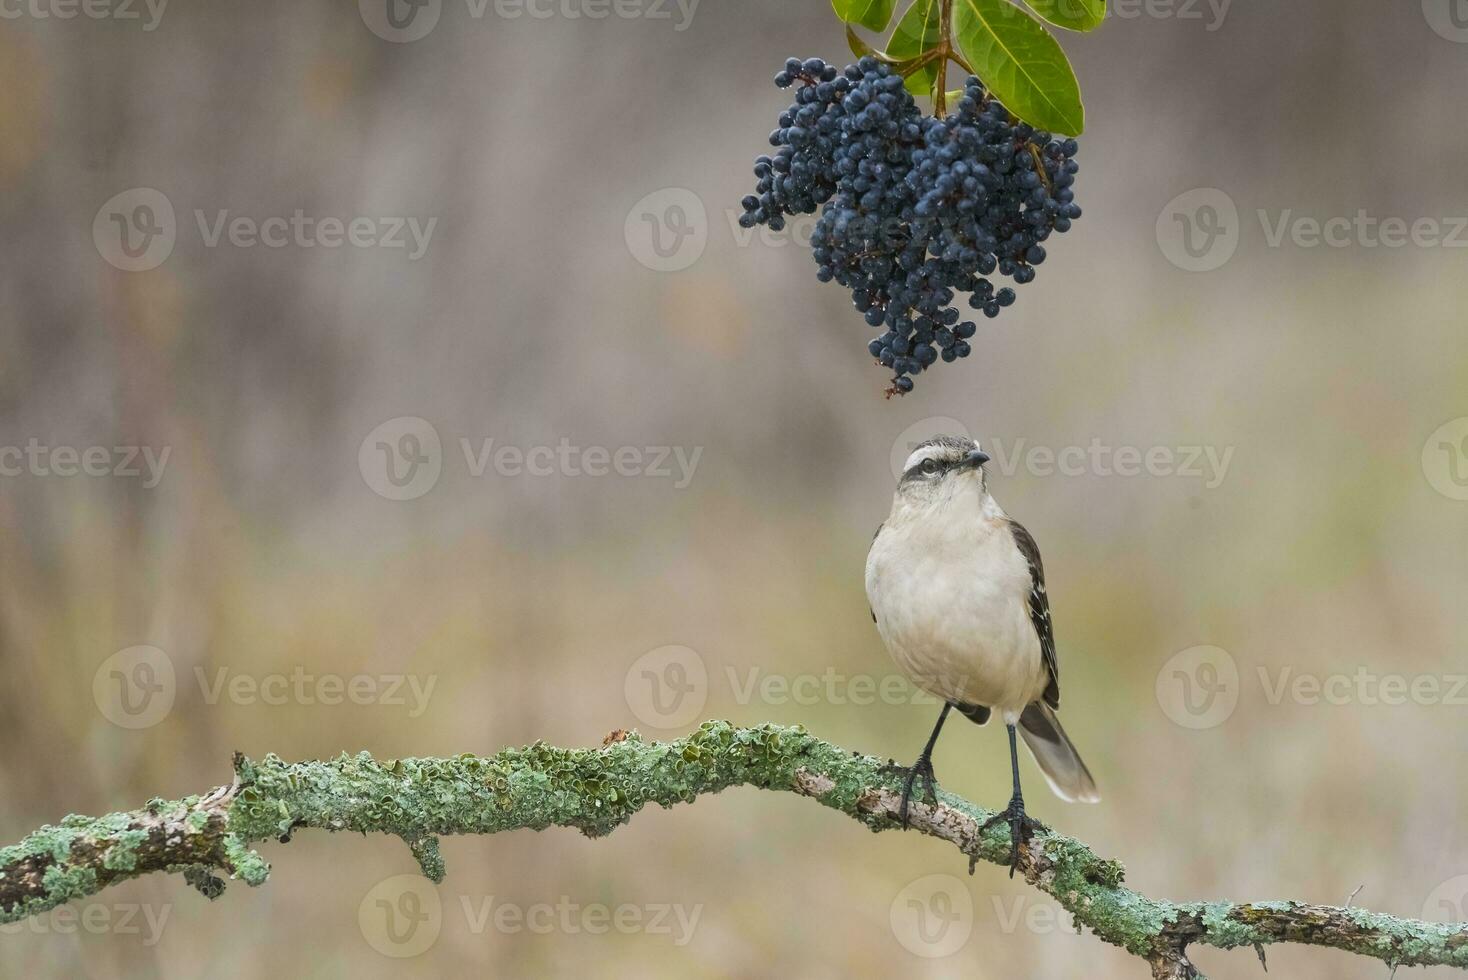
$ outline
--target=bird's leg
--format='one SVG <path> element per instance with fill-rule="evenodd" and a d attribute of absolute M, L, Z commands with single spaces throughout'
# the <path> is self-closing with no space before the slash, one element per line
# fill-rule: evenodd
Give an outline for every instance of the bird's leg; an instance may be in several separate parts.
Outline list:
<path fill-rule="evenodd" d="M 986 821 L 980 828 L 980 835 L 993 825 L 1002 821 L 1009 824 L 1011 836 L 1010 875 L 1012 879 L 1018 866 L 1021 847 L 1027 837 L 1037 830 L 1044 830 L 1044 825 L 1026 815 L 1020 781 L 1017 748 L 1017 733 L 1015 724 L 1007 724 L 1011 759 L 1013 783 L 1013 794 L 1007 808 Z"/>
<path fill-rule="evenodd" d="M 913 766 L 906 771 L 906 781 L 899 811 L 899 819 L 904 829 L 908 828 L 908 816 L 909 804 L 917 778 L 921 775 L 925 783 L 924 799 L 936 803 L 935 787 L 936 779 L 931 760 L 931 755 L 944 723 L 952 705 L 945 702 L 936 724 L 925 746 Z"/>

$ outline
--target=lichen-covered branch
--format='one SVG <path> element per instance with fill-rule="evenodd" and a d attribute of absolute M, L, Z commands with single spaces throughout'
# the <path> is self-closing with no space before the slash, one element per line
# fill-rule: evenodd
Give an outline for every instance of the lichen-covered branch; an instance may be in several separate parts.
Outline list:
<path fill-rule="evenodd" d="M 637 733 L 616 732 L 598 749 L 565 749 L 539 744 L 486 756 L 378 761 L 366 754 L 290 764 L 272 755 L 256 762 L 237 755 L 234 782 L 203 797 L 151 801 L 141 809 L 97 818 L 71 816 L 0 851 L 0 923 L 13 922 L 97 892 L 112 883 L 157 871 L 176 872 L 212 899 L 224 889 L 220 874 L 256 885 L 265 881 L 270 867 L 249 845 L 268 839 L 287 841 L 300 828 L 392 834 L 406 842 L 425 875 L 438 882 L 445 872 L 436 841 L 444 834 L 488 834 L 522 828 L 573 827 L 594 838 L 608 834 L 650 802 L 667 807 L 739 785 L 793 792 L 857 819 L 875 831 L 898 829 L 898 776 L 876 758 L 852 753 L 793 727 L 743 728 L 711 721 L 684 739 L 666 743 L 644 741 Z M 1228 949 L 1286 942 L 1338 948 L 1396 965 L 1468 966 L 1468 924 L 1427 923 L 1358 910 L 1296 903 L 1165 902 L 1124 888 L 1122 865 L 1099 857 L 1080 841 L 1055 833 L 1040 833 L 1020 858 L 1026 881 L 1048 894 L 1099 938 L 1145 959 L 1156 978 L 1198 978 L 1186 948 L 1199 944 Z M 971 860 L 1009 865 L 1008 827 L 979 828 L 993 813 L 940 790 L 937 803 L 914 803 L 911 829 L 949 841 Z"/>

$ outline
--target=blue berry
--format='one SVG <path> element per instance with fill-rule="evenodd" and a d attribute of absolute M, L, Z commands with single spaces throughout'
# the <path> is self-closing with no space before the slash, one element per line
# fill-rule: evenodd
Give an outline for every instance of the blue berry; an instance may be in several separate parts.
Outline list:
<path fill-rule="evenodd" d="M 936 362 L 969 356 L 975 323 L 962 320 L 954 300 L 967 292 L 969 307 L 993 318 L 1016 300 L 1013 288 L 995 288 L 989 277 L 998 273 L 1021 285 L 1031 282 L 1047 254 L 1042 242 L 1067 231 L 1082 212 L 1074 202 L 1077 142 L 1010 122 L 1009 112 L 972 77 L 950 115 L 940 120 L 924 115 L 891 69 L 869 56 L 841 71 L 819 59 L 788 59 L 776 83 L 794 89 L 795 103 L 780 115 L 769 140 L 775 152 L 755 159 L 756 192 L 743 199 L 740 226 L 782 228 L 788 215 L 819 213 L 811 238 L 818 280 L 841 283 L 868 324 L 887 331 L 867 344 L 870 354 L 895 373 L 894 392 L 911 391 L 912 378 Z"/>

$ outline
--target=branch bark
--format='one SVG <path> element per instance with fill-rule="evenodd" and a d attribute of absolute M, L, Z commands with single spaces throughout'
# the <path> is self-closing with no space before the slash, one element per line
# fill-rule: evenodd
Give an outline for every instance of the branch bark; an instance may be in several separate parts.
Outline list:
<path fill-rule="evenodd" d="M 449 834 L 486 834 L 522 828 L 573 827 L 594 838 L 608 834 L 650 802 L 667 807 L 741 784 L 796 793 L 853 817 L 875 831 L 896 829 L 900 790 L 890 767 L 814 737 L 799 727 L 738 728 L 726 722 L 710 722 L 682 740 L 647 743 L 635 733 L 614 732 L 599 749 L 563 749 L 539 743 L 486 756 L 378 761 L 365 754 L 289 764 L 271 754 L 258 762 L 236 755 L 234 781 L 202 797 L 151 801 L 141 809 L 94 818 L 73 816 L 0 850 L 0 923 L 11 923 L 90 895 L 116 882 L 158 871 L 178 873 L 211 899 L 223 892 L 222 874 L 257 886 L 266 880 L 270 866 L 249 845 L 272 838 L 285 842 L 300 828 L 392 834 L 406 842 L 425 876 L 440 882 L 444 874 L 437 837 Z M 1045 831 L 1034 838 L 1020 858 L 1023 875 L 1105 942 L 1124 948 L 1149 964 L 1153 978 L 1201 978 L 1186 954 L 1191 944 L 1230 949 L 1287 942 L 1345 950 L 1398 966 L 1441 965 L 1468 968 L 1468 923 L 1431 923 L 1347 908 L 1296 903 L 1169 902 L 1148 898 L 1123 886 L 1124 868 L 1071 837 Z M 940 790 L 937 804 L 914 802 L 910 816 L 912 830 L 951 842 L 970 859 L 1008 867 L 1008 827 L 978 829 L 994 813 Z"/>

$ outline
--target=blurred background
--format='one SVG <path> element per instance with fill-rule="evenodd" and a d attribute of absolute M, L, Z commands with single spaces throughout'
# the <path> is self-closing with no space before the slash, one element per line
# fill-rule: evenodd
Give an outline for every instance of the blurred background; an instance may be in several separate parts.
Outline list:
<path fill-rule="evenodd" d="M 707 718 L 802 724 L 841 745 L 910 762 L 938 710 L 897 678 L 868 615 L 861 574 L 868 542 L 891 502 L 893 456 L 936 431 L 969 431 L 991 451 L 990 488 L 1042 543 L 1063 669 L 1064 721 L 1097 775 L 1103 804 L 1062 805 L 1024 762 L 1034 814 L 1128 864 L 1130 885 L 1159 898 L 1346 902 L 1413 917 L 1468 919 L 1468 785 L 1460 761 L 1468 712 L 1468 333 L 1464 333 L 1468 12 L 1456 0 L 1390 5 L 1185 3 L 1118 6 L 1094 36 L 1064 35 L 1090 110 L 1077 193 L 1086 213 L 1004 317 L 981 321 L 973 358 L 922 377 L 913 396 L 889 401 L 843 290 L 818 284 L 800 232 L 748 234 L 734 220 L 785 97 L 769 81 L 789 54 L 847 60 L 841 28 L 825 2 L 432 1 L 388 15 L 381 1 L 74 7 L 41 0 L 5 7 L 0 30 L 0 656 L 0 842 L 14 842 L 42 823 L 200 792 L 228 779 L 231 751 L 306 759 L 365 749 L 383 757 L 483 752 L 534 741 L 591 746 L 616 727 L 676 738 Z M 93 977 L 487 975 L 1137 977 L 1143 964 L 1074 930 L 1047 898 L 928 839 L 868 831 L 803 799 L 742 789 L 671 811 L 653 809 L 601 842 L 565 830 L 446 840 L 447 882 L 424 887 L 399 841 L 311 833 L 263 848 L 274 876 L 209 903 L 177 879 L 151 878 L 0 932 L 0 974 Z M 943 787 L 992 807 L 1008 799 L 1003 730 L 953 722 L 934 760 Z M 1273 947 L 1270 973 L 1297 978 L 1378 978 L 1382 964 L 1324 950 Z M 1254 951 L 1193 950 L 1214 977 L 1259 976 Z"/>

